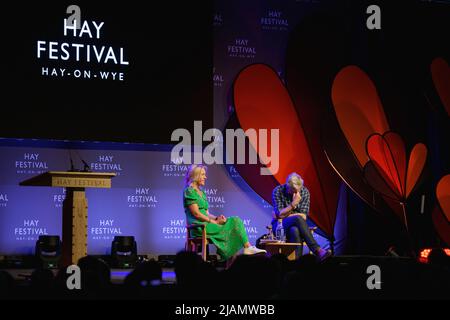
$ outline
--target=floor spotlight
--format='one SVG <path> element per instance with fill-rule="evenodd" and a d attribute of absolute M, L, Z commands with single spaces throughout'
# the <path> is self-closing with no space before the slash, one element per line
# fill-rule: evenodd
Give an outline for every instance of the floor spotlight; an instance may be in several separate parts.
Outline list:
<path fill-rule="evenodd" d="M 111 254 L 113 266 L 119 268 L 134 268 L 136 264 L 137 260 L 137 244 L 135 240 L 134 236 L 115 236 L 111 248 Z"/>
<path fill-rule="evenodd" d="M 60 237 L 56 235 L 41 235 L 36 242 L 35 251 L 35 255 L 37 259 L 39 266 L 46 269 L 53 268 L 58 268 L 61 257 L 61 244 Z"/>

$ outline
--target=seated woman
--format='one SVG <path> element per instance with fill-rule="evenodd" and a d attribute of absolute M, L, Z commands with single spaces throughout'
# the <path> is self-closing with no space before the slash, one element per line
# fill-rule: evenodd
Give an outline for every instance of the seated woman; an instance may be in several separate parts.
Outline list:
<path fill-rule="evenodd" d="M 200 189 L 204 186 L 207 178 L 206 173 L 206 167 L 202 165 L 191 165 L 186 175 L 186 186 L 183 193 L 183 202 L 188 224 L 206 224 L 206 232 L 207 236 L 216 247 L 222 261 L 230 259 L 244 247 L 243 253 L 247 255 L 261 253 L 267 252 L 257 248 L 249 243 L 247 235 L 242 220 L 238 217 L 231 217 L 227 218 L 223 215 L 216 216 L 209 213 L 207 198 L 205 192 Z M 200 231 L 193 230 L 193 232 L 199 232 L 193 236 L 200 236 Z"/>

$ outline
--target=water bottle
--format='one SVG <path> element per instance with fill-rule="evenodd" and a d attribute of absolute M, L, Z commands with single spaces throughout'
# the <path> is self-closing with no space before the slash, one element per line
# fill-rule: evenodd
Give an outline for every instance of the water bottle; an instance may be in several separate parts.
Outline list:
<path fill-rule="evenodd" d="M 282 219 L 278 219 L 278 221 L 275 234 L 277 240 L 282 241 L 280 242 L 285 242 L 286 239 L 285 236 L 284 228 L 282 223 Z"/>

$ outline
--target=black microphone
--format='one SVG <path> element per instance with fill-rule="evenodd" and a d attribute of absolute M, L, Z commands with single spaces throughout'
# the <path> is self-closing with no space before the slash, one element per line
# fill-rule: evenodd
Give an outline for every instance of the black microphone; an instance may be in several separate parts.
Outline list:
<path fill-rule="evenodd" d="M 80 155 L 78 151 L 76 151 L 77 154 L 80 160 L 83 164 L 84 166 L 83 171 L 86 172 L 90 172 L 92 171 L 89 165 Z"/>
<path fill-rule="evenodd" d="M 72 172 L 76 171 L 75 168 L 72 155 L 70 148 L 68 151 L 69 151 L 70 165 L 70 170 L 68 171 Z"/>
<path fill-rule="evenodd" d="M 83 171 L 87 172 L 91 172 L 91 169 L 88 163 L 82 159 L 80 158 L 83 164 L 84 164 L 84 168 Z"/>

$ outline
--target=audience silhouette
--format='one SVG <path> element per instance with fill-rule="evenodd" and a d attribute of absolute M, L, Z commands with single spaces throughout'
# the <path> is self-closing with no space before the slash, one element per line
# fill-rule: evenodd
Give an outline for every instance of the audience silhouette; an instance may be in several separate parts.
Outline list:
<path fill-rule="evenodd" d="M 33 271 L 31 275 L 22 280 L 16 280 L 7 272 L 0 269 L 0 299 L 176 299 L 188 300 L 203 299 L 225 300 L 254 299 L 306 299 L 415 299 L 450 298 L 450 269 L 449 258 L 444 251 L 437 250 L 429 255 L 429 264 L 420 263 L 413 259 L 404 259 L 388 257 L 379 257 L 375 260 L 353 257 L 332 257 L 324 262 L 320 262 L 312 255 L 305 255 L 294 261 L 289 261 L 284 255 L 262 256 L 241 255 L 227 268 L 214 266 L 211 262 L 204 262 L 197 253 L 181 251 L 175 256 L 175 265 L 176 283 L 164 282 L 163 269 L 157 261 L 153 260 L 142 262 L 121 282 L 112 283 L 110 267 L 103 260 L 90 256 L 80 259 L 78 263 L 81 273 L 81 290 L 69 290 L 67 286 L 68 273 L 66 268 L 62 268 L 58 271 L 39 268 Z M 373 263 L 377 263 L 381 271 L 381 282 L 382 290 L 369 290 L 366 283 L 368 278 L 367 267 Z"/>

